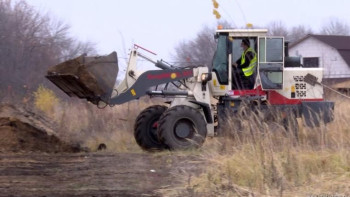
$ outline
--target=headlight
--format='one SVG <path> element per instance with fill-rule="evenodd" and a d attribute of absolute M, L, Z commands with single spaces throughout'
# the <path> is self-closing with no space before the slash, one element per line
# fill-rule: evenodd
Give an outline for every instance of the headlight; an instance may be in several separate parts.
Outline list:
<path fill-rule="evenodd" d="M 201 78 L 202 81 L 208 81 L 208 75 L 209 77 L 208 73 L 202 73 Z"/>

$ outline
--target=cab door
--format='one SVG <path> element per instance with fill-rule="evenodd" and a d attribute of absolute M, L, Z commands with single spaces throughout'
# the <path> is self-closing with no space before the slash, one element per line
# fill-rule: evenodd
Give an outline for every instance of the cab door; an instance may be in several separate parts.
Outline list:
<path fill-rule="evenodd" d="M 261 83 L 263 90 L 278 90 L 283 89 L 283 81 L 284 59 L 284 37 L 258 37 L 258 73 Z"/>
<path fill-rule="evenodd" d="M 212 75 L 212 80 L 209 81 L 209 86 L 214 95 L 218 96 L 227 94 L 227 91 L 231 90 L 231 75 L 228 74 L 231 73 L 231 61 L 230 56 L 231 58 L 231 44 L 229 40 L 228 34 L 218 34 L 216 40 L 217 38 L 217 49 L 214 56 L 213 60 Z"/>

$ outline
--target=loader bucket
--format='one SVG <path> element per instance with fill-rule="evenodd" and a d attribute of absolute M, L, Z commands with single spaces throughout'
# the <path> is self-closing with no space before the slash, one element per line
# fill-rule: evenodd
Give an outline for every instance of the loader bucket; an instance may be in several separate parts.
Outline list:
<path fill-rule="evenodd" d="M 112 52 L 112 53 L 106 56 L 87 57 L 86 55 L 82 55 L 74 59 L 69 60 L 49 68 L 48 72 L 46 77 L 69 96 L 75 96 L 82 99 L 86 99 L 91 102 L 97 105 L 101 101 L 108 103 L 111 97 L 112 92 L 115 84 L 118 71 L 118 61 L 116 52 Z"/>

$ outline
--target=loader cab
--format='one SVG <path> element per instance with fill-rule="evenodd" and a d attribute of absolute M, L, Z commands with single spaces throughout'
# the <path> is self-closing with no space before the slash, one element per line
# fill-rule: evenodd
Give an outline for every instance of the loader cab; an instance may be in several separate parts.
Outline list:
<path fill-rule="evenodd" d="M 262 89 L 267 90 L 275 90 L 282 89 L 283 85 L 284 49 L 284 41 L 283 37 L 266 37 L 267 30 L 263 29 L 232 29 L 230 30 L 218 30 L 215 36 L 217 44 L 217 49 L 214 55 L 212 68 L 213 76 L 210 86 L 215 95 L 225 95 L 229 91 L 239 89 L 248 90 L 245 86 L 244 81 L 240 81 L 242 86 L 237 86 L 235 78 L 234 68 L 231 66 L 241 57 L 243 50 L 241 46 L 242 39 L 249 38 L 250 44 L 250 48 L 255 51 L 257 60 L 254 75 L 254 88 L 261 86 Z"/>

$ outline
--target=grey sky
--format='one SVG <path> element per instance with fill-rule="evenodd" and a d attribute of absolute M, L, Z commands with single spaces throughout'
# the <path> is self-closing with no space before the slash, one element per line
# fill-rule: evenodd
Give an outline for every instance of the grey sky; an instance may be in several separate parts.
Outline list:
<path fill-rule="evenodd" d="M 212 12 L 213 6 L 211 0 L 27 0 L 27 2 L 38 10 L 44 13 L 49 13 L 52 17 L 63 21 L 71 26 L 71 32 L 73 36 L 83 41 L 91 41 L 97 44 L 98 53 L 106 54 L 112 51 L 117 51 L 120 57 L 125 57 L 125 52 L 123 45 L 128 49 L 135 43 L 151 50 L 158 54 L 158 59 L 162 58 L 166 60 L 172 60 L 170 55 L 174 48 L 179 42 L 193 38 L 203 25 L 214 26 L 217 22 Z M 219 11 L 223 19 L 232 23 L 237 27 L 243 27 L 247 23 L 251 23 L 256 26 L 262 26 L 274 21 L 282 21 L 289 27 L 296 26 L 301 24 L 310 26 L 314 31 L 318 31 L 323 24 L 331 17 L 335 17 L 349 24 L 350 24 L 350 15 L 348 10 L 350 7 L 350 1 L 346 0 L 290 0 L 286 1 L 278 0 L 217 0 L 219 4 Z"/>

